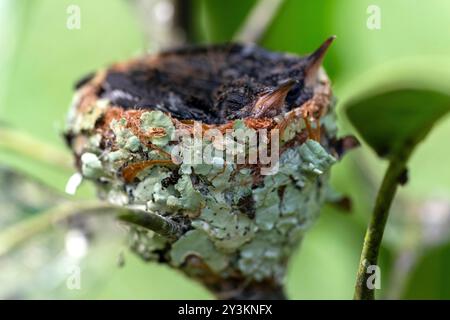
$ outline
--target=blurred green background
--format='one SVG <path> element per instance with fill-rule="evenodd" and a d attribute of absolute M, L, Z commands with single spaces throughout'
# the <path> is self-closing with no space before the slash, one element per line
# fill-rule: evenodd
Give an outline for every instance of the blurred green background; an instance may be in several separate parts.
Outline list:
<path fill-rule="evenodd" d="M 59 152 L 67 152 L 61 134 L 73 92 L 73 83 L 83 75 L 114 62 L 144 53 L 151 45 L 144 31 L 152 21 L 139 20 L 131 0 L 0 0 L 0 126 L 19 130 L 51 145 Z M 325 61 L 325 67 L 331 78 L 339 101 L 359 90 L 370 77 L 382 77 L 384 73 L 376 70 L 388 70 L 394 65 L 425 61 L 440 72 L 437 80 L 448 83 L 450 76 L 450 0 L 285 0 L 260 43 L 269 49 L 304 54 L 311 52 L 333 33 L 338 37 Z M 93 217 L 90 221 L 72 222 L 68 227 L 84 230 L 83 237 L 59 227 L 36 236 L 0 258 L 0 298 L 175 299 L 213 298 L 202 287 L 170 269 L 153 263 L 144 263 L 127 251 L 123 229 L 109 219 Z M 405 298 L 450 299 L 450 153 L 450 120 L 447 116 L 435 129 L 414 155 L 410 164 L 409 184 L 401 189 L 394 204 L 386 233 L 381 257 L 382 285 L 378 295 L 383 298 Z M 352 199 L 354 209 L 349 213 L 327 205 L 316 224 L 306 237 L 290 265 L 286 281 L 288 296 L 293 299 L 351 299 L 363 236 L 385 165 L 370 149 L 364 145 L 333 168 L 332 181 L 334 188 Z M 65 184 L 73 171 L 52 166 L 12 151 L 8 143 L 0 141 L 0 240 L 2 229 L 39 214 L 70 197 L 63 193 Z M 256 2 L 248 0 L 193 0 L 189 11 L 191 38 L 197 42 L 221 42 L 230 40 Z M 371 30 L 366 27 L 368 5 L 377 5 L 381 10 L 381 30 Z M 78 5 L 81 10 L 81 28 L 73 31 L 66 27 L 68 5 Z M 65 284 L 71 265 L 81 265 L 81 290 L 69 290 Z M 86 253 L 70 255 L 70 241 L 80 241 L 88 246 Z M 95 195 L 90 184 L 84 184 L 76 199 L 93 199 Z M 339 123 L 342 134 L 353 132 L 338 105 Z M 125 261 L 123 267 L 118 266 L 117 259 Z"/>

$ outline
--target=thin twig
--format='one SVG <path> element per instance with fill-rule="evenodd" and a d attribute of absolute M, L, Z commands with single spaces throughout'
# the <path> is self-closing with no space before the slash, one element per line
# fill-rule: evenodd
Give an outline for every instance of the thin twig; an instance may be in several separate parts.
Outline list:
<path fill-rule="evenodd" d="M 51 209 L 15 224 L 0 233 L 0 257 L 4 255 L 36 235 L 45 231 L 54 225 L 65 221 L 71 217 L 78 215 L 99 214 L 105 214 L 103 213 L 118 215 L 121 220 L 134 223 L 167 237 L 173 239 L 179 236 L 181 231 L 177 224 L 159 215 L 140 210 L 114 206 L 110 204 L 96 201 L 91 202 L 66 202 Z"/>
<path fill-rule="evenodd" d="M 95 212 L 104 212 L 103 210 L 111 208 L 111 206 L 96 202 L 87 202 L 79 203 L 65 202 L 65 203 L 58 205 L 51 209 L 19 222 L 7 228 L 0 233 L 0 257 L 7 253 L 34 236 L 48 229 L 55 224 L 66 220 L 70 217 L 79 214 L 85 214 Z"/>
<path fill-rule="evenodd" d="M 150 215 L 148 212 L 136 210 L 132 210 L 128 209 L 119 214 L 118 219 L 129 223 L 137 225 L 156 232 L 170 239 L 176 239 L 180 237 L 182 233 L 182 230 L 178 224 L 155 213 Z"/>
<path fill-rule="evenodd" d="M 255 43 L 259 42 L 264 34 L 267 30 L 276 16 L 284 0 L 260 0 L 254 7 L 251 11 L 238 31 L 233 38 L 233 41 L 248 43 L 248 42 Z"/>

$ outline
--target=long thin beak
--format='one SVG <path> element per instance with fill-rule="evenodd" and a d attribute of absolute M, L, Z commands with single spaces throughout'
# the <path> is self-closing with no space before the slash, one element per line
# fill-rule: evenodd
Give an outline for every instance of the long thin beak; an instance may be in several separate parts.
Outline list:
<path fill-rule="evenodd" d="M 260 117 L 264 115 L 269 109 L 280 109 L 284 104 L 287 95 L 290 90 L 298 81 L 291 79 L 282 84 L 272 91 L 261 96 L 257 101 L 254 106 L 252 111 L 252 115 L 256 117 Z"/>
<path fill-rule="evenodd" d="M 336 36 L 332 36 L 326 40 L 322 45 L 307 58 L 307 64 L 305 70 L 305 85 L 310 86 L 314 85 L 314 84 L 317 79 L 318 73 L 323 61 L 327 51 L 333 42 L 336 38 Z"/>

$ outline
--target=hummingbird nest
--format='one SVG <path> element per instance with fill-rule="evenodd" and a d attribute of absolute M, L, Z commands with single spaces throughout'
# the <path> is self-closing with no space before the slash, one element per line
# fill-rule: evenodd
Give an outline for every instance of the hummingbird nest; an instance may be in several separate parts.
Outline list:
<path fill-rule="evenodd" d="M 74 154 L 78 170 L 97 185 L 100 198 L 133 211 L 120 217 L 130 225 L 130 248 L 144 259 L 169 265 L 200 281 L 220 298 L 283 298 L 282 283 L 288 261 L 306 232 L 316 219 L 325 200 L 330 169 L 342 151 L 342 144 L 337 140 L 332 93 L 329 80 L 321 67 L 322 59 L 333 38 L 329 38 L 315 53 L 305 57 L 271 52 L 254 45 L 229 44 L 182 48 L 118 63 L 87 77 L 78 83 L 66 133 L 68 143 Z M 257 153 L 256 161 L 250 157 L 251 148 L 262 149 L 266 159 Z M 202 154 L 211 154 L 208 162 Z"/>

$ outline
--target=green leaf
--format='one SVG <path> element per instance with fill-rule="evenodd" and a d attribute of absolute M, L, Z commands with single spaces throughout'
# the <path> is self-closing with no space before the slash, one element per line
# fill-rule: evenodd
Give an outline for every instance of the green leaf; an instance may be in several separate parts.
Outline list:
<path fill-rule="evenodd" d="M 349 118 L 363 139 L 376 151 L 379 156 L 389 158 L 409 153 L 415 146 L 419 142 L 426 136 L 436 122 L 449 111 L 450 105 L 450 96 L 435 91 L 416 89 L 401 89 L 391 91 L 368 97 L 352 104 L 347 110 Z"/>
<path fill-rule="evenodd" d="M 446 82 L 435 73 L 435 79 L 429 68 L 426 73 L 415 72 L 417 68 L 412 66 L 407 72 L 401 67 L 395 75 L 395 67 L 390 74 L 385 74 L 381 81 L 377 80 L 370 86 L 366 86 L 367 90 L 361 90 L 348 99 L 343 104 L 343 109 L 351 123 L 363 140 L 381 157 L 391 159 L 396 158 L 407 159 L 417 144 L 425 138 L 437 121 L 450 111 L 450 91 L 443 87 L 438 81 Z"/>
<path fill-rule="evenodd" d="M 367 229 L 359 267 L 355 289 L 354 299 L 374 300 L 374 291 L 368 290 L 365 284 L 368 277 L 364 266 L 366 261 L 370 264 L 377 264 L 379 250 L 390 207 L 398 185 L 402 183 L 404 173 L 407 168 L 407 163 L 417 144 L 425 138 L 437 121 L 450 111 L 450 97 L 442 84 L 447 77 L 439 78 L 439 73 L 431 73 L 431 67 L 421 74 L 414 65 L 409 65 L 407 70 L 394 67 L 390 72 L 373 77 L 362 78 L 374 83 L 365 90 L 358 92 L 344 103 L 344 109 L 348 118 L 361 137 L 379 156 L 389 159 L 389 165 L 378 193 L 372 217 Z"/>

